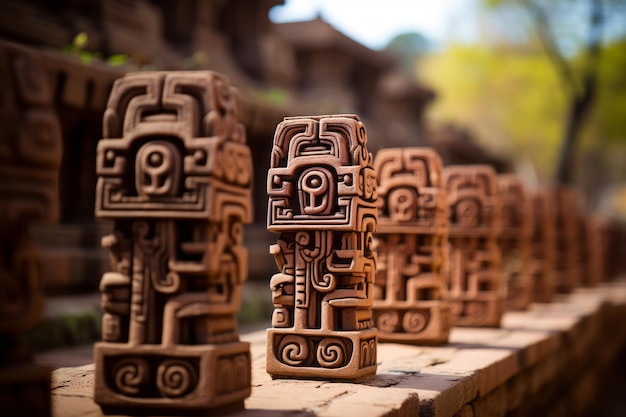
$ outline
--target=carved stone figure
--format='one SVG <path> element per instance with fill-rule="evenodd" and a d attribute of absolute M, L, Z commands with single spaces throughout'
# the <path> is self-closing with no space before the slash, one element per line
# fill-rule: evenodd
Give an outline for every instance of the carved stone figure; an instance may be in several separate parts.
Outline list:
<path fill-rule="evenodd" d="M 53 93 L 38 57 L 31 50 L 0 40 L 0 159 L 0 410 L 3 415 L 50 416 L 50 377 L 48 368 L 33 363 L 32 353 L 26 343 L 24 333 L 40 321 L 44 305 L 38 250 L 28 239 L 28 227 L 33 222 L 54 222 L 58 216 L 58 172 L 61 161 L 62 146 L 60 125 L 52 106 Z"/>
<path fill-rule="evenodd" d="M 454 165 L 444 168 L 443 174 L 444 182 L 447 192 L 447 207 L 449 219 L 449 259 L 448 286 L 452 309 L 453 325 L 464 326 L 499 326 L 503 311 L 506 289 L 501 279 L 501 256 L 498 244 L 498 237 L 501 226 L 501 203 L 498 193 L 496 171 L 489 165 Z"/>
<path fill-rule="evenodd" d="M 498 175 L 498 188 L 502 203 L 502 226 L 499 238 L 499 245 L 501 250 L 503 279 L 507 286 L 507 293 L 506 308 L 513 310 L 523 310 L 529 305 L 533 298 L 533 282 L 530 273 L 530 240 L 532 232 L 532 203 L 522 182 L 516 175 L 510 174 Z"/>
<path fill-rule="evenodd" d="M 273 275 L 270 282 L 274 307 L 272 327 L 267 334 L 267 372 L 275 378 L 304 378 L 360 380 L 376 373 L 377 333 L 372 321 L 373 288 L 376 270 L 376 256 L 372 246 L 373 235 L 377 228 L 376 174 L 372 166 L 372 156 L 368 151 L 365 127 L 356 114 L 306 117 L 288 117 L 277 126 L 268 175 L 268 230 L 280 233 L 277 244 L 271 246 L 270 251 L 275 257 L 279 272 Z"/>
<path fill-rule="evenodd" d="M 554 274 L 554 279 L 555 289 L 557 293 L 571 293 L 575 288 L 580 286 L 582 280 L 579 260 L 580 254 L 580 250 L 578 216 L 579 211 L 578 202 L 578 196 L 574 188 L 566 186 L 561 186 L 552 190 L 554 196 L 555 206 L 555 225 L 556 246 Z"/>
<path fill-rule="evenodd" d="M 584 274 L 586 278 L 584 282 L 586 286 L 595 286 L 607 279 L 607 272 L 605 262 L 605 254 L 609 251 L 608 244 L 608 236 L 607 232 L 608 220 L 603 216 L 597 213 L 590 213 L 585 219 L 585 225 L 587 229 L 587 240 L 583 243 L 586 247 L 588 254 L 588 258 L 587 269 Z"/>
<path fill-rule="evenodd" d="M 374 167 L 378 176 L 379 231 L 375 240 L 378 263 L 375 285 L 374 322 L 378 330 L 379 340 L 415 344 L 441 344 L 447 342 L 451 326 L 450 307 L 444 299 L 445 279 L 443 267 L 446 258 L 447 238 L 447 225 L 445 189 L 442 185 L 442 162 L 437 152 L 429 148 L 398 148 L 394 149 L 384 149 L 378 152 L 374 161 Z"/>
<path fill-rule="evenodd" d="M 531 240 L 531 252 L 529 264 L 529 272 L 532 280 L 533 294 L 533 301 L 536 302 L 546 303 L 551 301 L 555 292 L 554 275 L 555 252 L 556 248 L 555 233 L 555 207 L 552 193 L 544 188 L 536 191 L 532 194 L 533 216 Z"/>
<path fill-rule="evenodd" d="M 95 348 L 96 377 L 95 400 L 105 412 L 124 413 L 183 414 L 243 407 L 243 400 L 250 395 L 251 365 L 248 343 L 239 341 L 235 317 L 240 305 L 242 286 L 247 276 L 247 252 L 242 243 L 242 224 L 251 221 L 251 192 L 252 168 L 250 151 L 245 142 L 245 129 L 237 120 L 237 98 L 227 79 L 214 72 L 151 72 L 130 74 L 115 82 L 104 117 L 103 139 L 98 142 L 97 159 L 96 217 L 115 221 L 114 233 L 101 239 L 103 246 L 110 248 L 112 271 L 104 274 L 100 284 L 104 312 L 102 340 Z"/>

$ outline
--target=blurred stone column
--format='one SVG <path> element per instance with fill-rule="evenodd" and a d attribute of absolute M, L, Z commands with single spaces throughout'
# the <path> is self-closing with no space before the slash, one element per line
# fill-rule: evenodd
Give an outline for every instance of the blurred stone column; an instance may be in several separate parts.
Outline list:
<path fill-rule="evenodd" d="M 52 91 L 36 54 L 25 48 L 0 40 L 0 148 L 0 410 L 6 416 L 50 416 L 50 385 L 49 368 L 33 364 L 33 356 L 25 341 L 25 332 L 41 321 L 44 302 L 37 248 L 29 241 L 28 228 L 31 223 L 56 221 L 58 216 L 58 175 L 62 151 L 60 125 L 52 107 Z"/>

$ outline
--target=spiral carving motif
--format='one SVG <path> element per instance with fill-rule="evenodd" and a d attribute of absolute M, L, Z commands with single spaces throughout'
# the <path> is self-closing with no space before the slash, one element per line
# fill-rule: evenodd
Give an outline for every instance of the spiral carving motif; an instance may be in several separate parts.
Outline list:
<path fill-rule="evenodd" d="M 157 372 L 157 387 L 162 395 L 169 397 L 180 397 L 190 392 L 197 386 L 198 378 L 196 369 L 188 362 L 180 360 L 166 360 L 159 365 Z"/>
<path fill-rule="evenodd" d="M 337 283 L 337 279 L 335 275 L 331 273 L 325 273 L 320 280 L 313 279 L 312 284 L 315 290 L 322 292 L 329 292 L 333 291 L 336 287 Z"/>
<path fill-rule="evenodd" d="M 465 306 L 465 312 L 466 316 L 471 317 L 475 319 L 486 319 L 488 314 L 487 308 L 487 304 L 483 302 L 479 301 L 469 301 Z"/>
<path fill-rule="evenodd" d="M 149 380 L 150 374 L 148 363 L 144 359 L 138 358 L 125 358 L 118 362 L 114 367 L 113 371 L 115 386 L 121 393 L 131 396 L 137 395 L 141 389 Z"/>
<path fill-rule="evenodd" d="M 424 311 L 412 310 L 405 313 L 403 317 L 402 324 L 403 329 L 408 333 L 418 333 L 424 330 L 428 324 L 430 318 L 428 313 Z"/>
<path fill-rule="evenodd" d="M 321 340 L 317 348 L 317 360 L 320 365 L 325 368 L 337 368 L 345 365 L 348 360 L 348 355 L 346 343 L 338 338 L 334 338 L 325 338 Z"/>
<path fill-rule="evenodd" d="M 399 315 L 397 311 L 388 310 L 384 311 L 377 315 L 376 320 L 376 326 L 380 331 L 387 332 L 394 332 L 398 325 L 399 321 Z"/>
<path fill-rule="evenodd" d="M 278 350 L 281 361 L 291 366 L 303 366 L 309 357 L 309 347 L 305 338 L 295 335 L 288 335 L 281 340 Z"/>

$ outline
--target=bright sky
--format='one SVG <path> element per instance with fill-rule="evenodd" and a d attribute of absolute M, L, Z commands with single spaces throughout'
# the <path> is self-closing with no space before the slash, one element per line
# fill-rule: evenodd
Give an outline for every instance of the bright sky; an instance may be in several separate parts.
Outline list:
<path fill-rule="evenodd" d="M 286 0 L 285 5 L 274 7 L 270 12 L 270 19 L 279 23 L 314 19 L 318 14 L 337 29 L 363 44 L 373 49 L 382 49 L 396 34 L 408 32 L 419 32 L 438 45 L 450 39 L 464 40 L 476 37 L 475 0 Z"/>

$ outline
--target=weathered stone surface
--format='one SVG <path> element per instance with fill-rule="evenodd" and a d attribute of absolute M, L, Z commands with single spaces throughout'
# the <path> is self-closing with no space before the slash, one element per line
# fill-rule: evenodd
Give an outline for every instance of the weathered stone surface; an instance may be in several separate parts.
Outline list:
<path fill-rule="evenodd" d="M 267 179 L 269 200 L 268 215 L 268 231 L 280 233 L 277 244 L 270 246 L 280 272 L 272 276 L 270 283 L 274 308 L 272 326 L 267 335 L 267 371 L 275 378 L 311 378 L 337 380 L 360 380 L 376 373 L 377 332 L 373 325 L 371 308 L 373 303 L 376 268 L 376 254 L 373 250 L 373 234 L 377 229 L 378 209 L 376 205 L 376 174 L 372 166 L 372 156 L 368 151 L 365 127 L 356 114 L 287 118 L 277 126 Z"/>
<path fill-rule="evenodd" d="M 397 148 L 380 150 L 377 154 L 374 163 L 378 178 L 379 231 L 375 236 L 375 244 L 378 260 L 375 288 L 374 319 L 380 341 L 419 344 L 441 344 L 447 341 L 451 326 L 450 307 L 444 297 L 445 285 L 444 266 L 447 256 L 447 224 L 445 190 L 442 185 L 442 162 L 436 151 L 429 148 Z"/>
<path fill-rule="evenodd" d="M 626 329 L 617 325 L 626 313 L 626 281 L 620 281 L 560 297 L 556 304 L 532 304 L 527 311 L 504 313 L 502 329 L 454 328 L 448 345 L 431 347 L 386 343 L 379 346 L 377 375 L 365 383 L 355 384 L 307 380 L 272 379 L 265 371 L 266 333 L 262 331 L 242 335 L 242 339 L 251 344 L 252 364 L 252 394 L 245 402 L 246 408 L 233 414 L 238 417 L 269 416 L 332 416 L 361 415 L 365 417 L 384 416 L 434 416 L 445 417 L 473 415 L 516 416 L 561 414 L 571 416 L 585 411 L 601 386 L 599 378 L 611 364 L 618 352 L 626 347 Z M 53 373 L 53 404 L 55 416 L 102 416 L 93 399 L 93 365 L 88 367 L 59 369 Z M 574 354 L 573 338 L 579 338 L 586 355 Z M 593 329 L 596 324 L 602 324 L 595 335 Z"/>
<path fill-rule="evenodd" d="M 243 243 L 243 224 L 252 221 L 251 193 L 252 171 L 250 148 L 245 144 L 245 129 L 237 120 L 237 95 L 225 77 L 208 71 L 192 72 L 152 72 L 129 74 L 115 82 L 103 120 L 103 139 L 98 143 L 97 156 L 96 217 L 115 221 L 113 233 L 102 238 L 102 244 L 110 249 L 112 271 L 104 274 L 100 283 L 103 311 L 102 341 L 95 346 L 95 399 L 107 413 L 130 412 L 177 414 L 242 407 L 244 399 L 250 395 L 251 362 L 248 344 L 239 340 L 235 316 L 240 306 L 243 284 L 247 277 L 247 253 Z"/>

